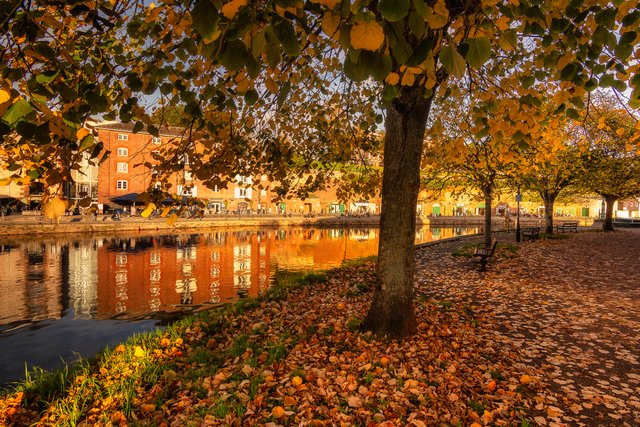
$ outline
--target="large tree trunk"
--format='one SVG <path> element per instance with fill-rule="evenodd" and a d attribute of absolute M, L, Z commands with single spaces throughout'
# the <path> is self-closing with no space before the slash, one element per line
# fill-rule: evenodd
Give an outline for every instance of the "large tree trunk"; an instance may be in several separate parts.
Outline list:
<path fill-rule="evenodd" d="M 427 120 L 431 106 L 432 98 L 425 99 L 419 88 L 407 88 L 388 106 L 385 127 L 384 158 L 378 263 L 378 276 L 372 303 L 363 325 L 363 330 L 369 330 L 380 336 L 403 338 L 416 332 L 417 328 L 413 303 L 414 291 L 413 286 L 415 262 L 414 258 L 415 238 L 416 206 L 419 190 L 420 164 Z"/>
<path fill-rule="evenodd" d="M 485 201 L 484 229 L 484 241 L 485 247 L 490 248 L 492 241 L 492 191 L 493 189 L 491 185 L 485 185 L 482 189 Z"/>
<path fill-rule="evenodd" d="M 539 193 L 543 199 L 545 210 L 545 234 L 553 234 L 553 212 L 555 201 L 557 197 L 557 193 L 545 191 Z"/>
<path fill-rule="evenodd" d="M 613 196 L 604 196 L 606 204 L 606 210 L 605 219 L 603 225 L 603 230 L 608 231 L 614 231 L 613 222 L 613 208 L 617 198 Z"/>

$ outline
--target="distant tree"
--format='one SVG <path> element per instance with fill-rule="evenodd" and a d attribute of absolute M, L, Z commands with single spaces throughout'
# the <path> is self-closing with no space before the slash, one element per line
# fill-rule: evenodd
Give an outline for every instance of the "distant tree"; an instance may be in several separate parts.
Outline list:
<path fill-rule="evenodd" d="M 500 119 L 486 102 L 468 97 L 462 98 L 453 98 L 440 102 L 436 110 L 437 118 L 429 130 L 425 153 L 424 168 L 425 178 L 430 181 L 436 181 L 442 186 L 457 192 L 472 194 L 482 193 L 485 207 L 484 220 L 484 244 L 490 247 L 492 239 L 492 206 L 496 190 L 503 186 L 514 166 L 515 143 L 490 133 L 487 128 Z M 483 116 L 476 114 L 477 111 L 485 111 Z"/>
<path fill-rule="evenodd" d="M 540 138 L 533 143 L 519 150 L 519 157 L 518 166 L 514 171 L 513 180 L 525 189 L 539 194 L 544 204 L 545 210 L 545 233 L 553 234 L 553 222 L 554 204 L 562 191 L 569 188 L 578 178 L 583 171 L 581 151 L 584 144 L 579 138 L 577 131 L 577 126 L 572 119 L 557 117 L 544 123 Z"/>
<path fill-rule="evenodd" d="M 584 123 L 583 130 L 585 139 L 589 142 L 589 151 L 586 156 L 585 163 L 585 171 L 581 174 L 580 185 L 584 188 L 592 191 L 603 197 L 606 203 L 605 219 L 603 225 L 604 230 L 613 231 L 613 208 L 616 201 L 629 197 L 640 195 L 640 128 L 638 120 L 627 110 L 621 109 L 612 97 L 599 94 Z"/>

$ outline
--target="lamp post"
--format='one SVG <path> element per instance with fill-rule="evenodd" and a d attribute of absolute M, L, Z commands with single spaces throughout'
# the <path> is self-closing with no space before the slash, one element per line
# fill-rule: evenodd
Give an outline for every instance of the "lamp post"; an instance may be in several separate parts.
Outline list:
<path fill-rule="evenodd" d="M 517 205 L 516 226 L 516 242 L 520 242 L 521 238 L 520 233 L 520 203 L 522 200 L 522 196 L 520 192 L 520 186 L 518 183 L 518 187 L 516 197 Z"/>

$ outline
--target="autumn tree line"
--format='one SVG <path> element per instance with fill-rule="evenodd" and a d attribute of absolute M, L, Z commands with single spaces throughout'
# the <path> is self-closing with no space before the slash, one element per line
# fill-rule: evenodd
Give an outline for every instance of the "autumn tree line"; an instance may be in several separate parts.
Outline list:
<path fill-rule="evenodd" d="M 564 173 L 578 174 L 609 202 L 625 193 L 608 178 L 626 176 L 625 184 L 633 183 L 638 137 L 637 110 L 640 105 L 639 45 L 640 8 L 633 1 L 567 0 L 163 0 L 151 3 L 140 0 L 46 1 L 0 0 L 0 137 L 0 157 L 15 182 L 41 181 L 48 190 L 44 208 L 61 204 L 57 191 L 86 156 L 98 163 L 110 154 L 82 127 L 86 119 L 96 117 L 134 123 L 134 131 L 159 132 L 151 112 L 165 106 L 181 106 L 182 139 L 154 155 L 159 179 L 183 167 L 186 157 L 195 177 L 209 186 L 220 185 L 223 176 L 263 174 L 281 185 L 281 194 L 310 192 L 329 183 L 337 166 L 363 151 L 375 149 L 376 134 L 384 128 L 381 218 L 377 281 L 371 308 L 362 328 L 380 335 L 407 337 L 417 330 L 413 302 L 415 208 L 424 170 L 437 170 L 440 177 L 470 177 L 489 202 L 498 182 L 508 176 L 520 184 L 535 186 L 551 204 L 567 180 Z M 351 180 L 354 191 L 368 188 L 367 179 L 378 175 L 363 167 Z M 561 166 L 577 158 L 586 160 L 580 172 Z M 610 93 L 615 106 L 598 101 L 601 91 Z"/>

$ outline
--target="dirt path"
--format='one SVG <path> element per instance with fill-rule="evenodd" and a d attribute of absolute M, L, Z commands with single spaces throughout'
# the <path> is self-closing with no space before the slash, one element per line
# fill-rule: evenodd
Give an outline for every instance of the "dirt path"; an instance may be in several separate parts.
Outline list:
<path fill-rule="evenodd" d="M 491 264 L 487 273 L 476 272 L 477 261 L 451 255 L 452 247 L 448 244 L 418 253 L 418 292 L 428 299 L 464 303 L 495 327 L 482 328 L 498 346 L 510 346 L 521 356 L 526 368 L 538 373 L 534 379 L 538 386 L 533 402 L 535 421 L 540 425 L 640 426 L 640 234 L 639 230 L 625 230 L 612 233 L 584 232 L 565 240 L 544 240 L 521 244 L 517 258 L 497 260 Z"/>

